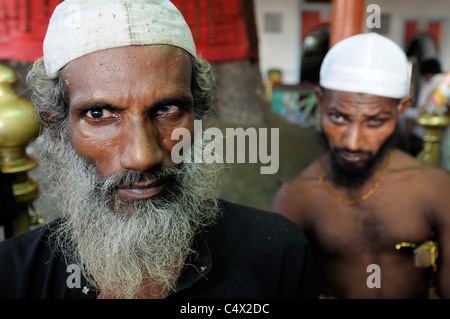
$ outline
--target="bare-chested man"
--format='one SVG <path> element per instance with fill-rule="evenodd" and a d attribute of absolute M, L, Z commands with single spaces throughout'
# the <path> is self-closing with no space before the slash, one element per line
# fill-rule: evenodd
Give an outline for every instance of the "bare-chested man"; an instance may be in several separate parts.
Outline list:
<path fill-rule="evenodd" d="M 450 298 L 450 176 L 447 171 L 420 162 L 402 151 L 394 149 L 393 142 L 397 122 L 411 103 L 411 97 L 407 96 L 409 79 L 407 59 L 402 50 L 393 42 L 374 33 L 354 36 L 338 43 L 329 51 L 322 65 L 320 86 L 316 91 L 323 135 L 329 150 L 297 176 L 285 183 L 274 197 L 273 209 L 294 221 L 304 229 L 315 249 L 321 281 L 321 292 L 324 296 L 344 298 L 425 298 L 429 296 L 431 278 L 435 278 L 439 297 Z"/>

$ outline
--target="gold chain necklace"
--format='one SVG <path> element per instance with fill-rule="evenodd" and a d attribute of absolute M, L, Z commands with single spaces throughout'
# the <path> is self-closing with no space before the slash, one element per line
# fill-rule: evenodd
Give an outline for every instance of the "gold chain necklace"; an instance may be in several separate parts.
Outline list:
<path fill-rule="evenodd" d="M 332 189 L 327 186 L 321 174 L 321 158 L 318 159 L 317 171 L 318 173 L 318 178 L 321 183 L 327 192 L 332 195 L 335 199 L 348 205 L 354 205 L 367 199 L 371 196 L 380 185 L 381 181 L 386 173 L 389 167 L 391 160 L 393 156 L 393 152 L 391 152 L 385 167 L 384 167 L 380 177 L 378 181 L 375 182 L 371 189 L 370 189 L 359 198 L 357 199 L 345 199 L 335 194 L 332 190 Z"/>

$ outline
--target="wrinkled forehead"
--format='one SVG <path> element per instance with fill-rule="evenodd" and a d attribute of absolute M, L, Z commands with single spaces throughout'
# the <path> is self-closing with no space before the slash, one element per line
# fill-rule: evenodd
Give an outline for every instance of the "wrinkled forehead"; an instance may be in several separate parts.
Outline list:
<path fill-rule="evenodd" d="M 146 95 L 162 95 L 176 92 L 191 96 L 192 68 L 191 56 L 182 49 L 176 47 L 163 45 L 151 45 L 147 46 L 132 46 L 115 48 L 94 52 L 69 62 L 60 72 L 71 104 L 91 100 L 131 97 L 145 92 Z"/>
<path fill-rule="evenodd" d="M 338 106 L 355 107 L 359 106 L 360 107 L 364 106 L 369 107 L 396 107 L 401 99 L 399 99 L 370 94 L 353 92 L 347 92 L 343 91 L 333 90 L 322 88 L 323 95 L 324 99 L 324 103 L 328 105 Z"/>
<path fill-rule="evenodd" d="M 68 63 L 61 71 L 62 74 L 67 74 L 74 71 L 85 72 L 89 72 L 89 67 L 99 67 L 111 69 L 118 72 L 123 68 L 129 68 L 130 65 L 136 69 L 143 68 L 147 68 L 147 72 L 151 72 L 152 67 L 161 67 L 170 68 L 175 66 L 188 72 L 191 70 L 191 56 L 185 50 L 169 45 L 146 45 L 144 46 L 127 46 L 102 50 L 91 53 L 78 58 Z"/>

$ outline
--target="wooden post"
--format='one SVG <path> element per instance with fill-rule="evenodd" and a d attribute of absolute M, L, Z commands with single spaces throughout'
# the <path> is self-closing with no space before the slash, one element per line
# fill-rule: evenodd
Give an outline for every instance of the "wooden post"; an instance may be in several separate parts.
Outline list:
<path fill-rule="evenodd" d="M 363 29 L 363 21 L 365 14 L 364 0 L 333 0 L 333 5 L 331 21 L 330 48 L 338 42 L 350 36 L 362 33 Z"/>

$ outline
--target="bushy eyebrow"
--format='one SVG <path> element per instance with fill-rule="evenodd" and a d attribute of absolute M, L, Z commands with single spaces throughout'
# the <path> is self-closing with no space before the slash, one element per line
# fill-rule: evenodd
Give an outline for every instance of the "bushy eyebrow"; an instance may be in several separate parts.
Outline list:
<path fill-rule="evenodd" d="M 392 112 L 382 111 L 379 112 L 373 115 L 366 115 L 367 118 L 374 118 L 385 115 L 390 116 L 392 116 Z"/>
<path fill-rule="evenodd" d="M 340 115 L 348 117 L 352 115 L 351 114 L 344 112 L 340 110 L 335 106 L 330 106 L 325 110 L 328 112 L 335 112 L 340 114 Z M 382 110 L 377 113 L 372 115 L 366 115 L 362 114 L 367 118 L 375 118 L 383 115 L 392 116 L 392 112 L 389 112 L 385 110 Z"/>
<path fill-rule="evenodd" d="M 194 102 L 193 96 L 190 94 L 181 92 L 166 96 L 165 96 L 148 105 L 147 107 L 149 110 L 160 107 L 170 105 L 175 105 L 187 107 L 192 107 Z M 83 112 L 97 108 L 100 108 L 119 111 L 125 109 L 123 106 L 104 101 L 103 99 L 95 100 L 96 99 L 84 103 L 80 103 L 76 105 L 70 107 L 72 112 Z"/>
<path fill-rule="evenodd" d="M 349 117 L 351 115 L 349 114 L 348 114 L 337 109 L 337 107 L 330 107 L 325 111 L 330 112 L 334 112 L 339 114 L 345 117 Z"/>
<path fill-rule="evenodd" d="M 193 96 L 190 94 L 182 93 L 180 94 L 173 95 L 169 96 L 166 96 L 156 101 L 149 107 L 153 108 L 156 107 L 160 107 L 169 105 L 190 106 L 192 106 L 194 102 Z"/>
<path fill-rule="evenodd" d="M 99 109 L 116 110 L 120 110 L 124 108 L 110 103 L 109 103 L 98 101 L 100 102 L 93 101 L 92 102 L 84 103 L 74 106 L 71 107 L 71 113 L 78 112 L 83 112 L 95 109 Z"/>

